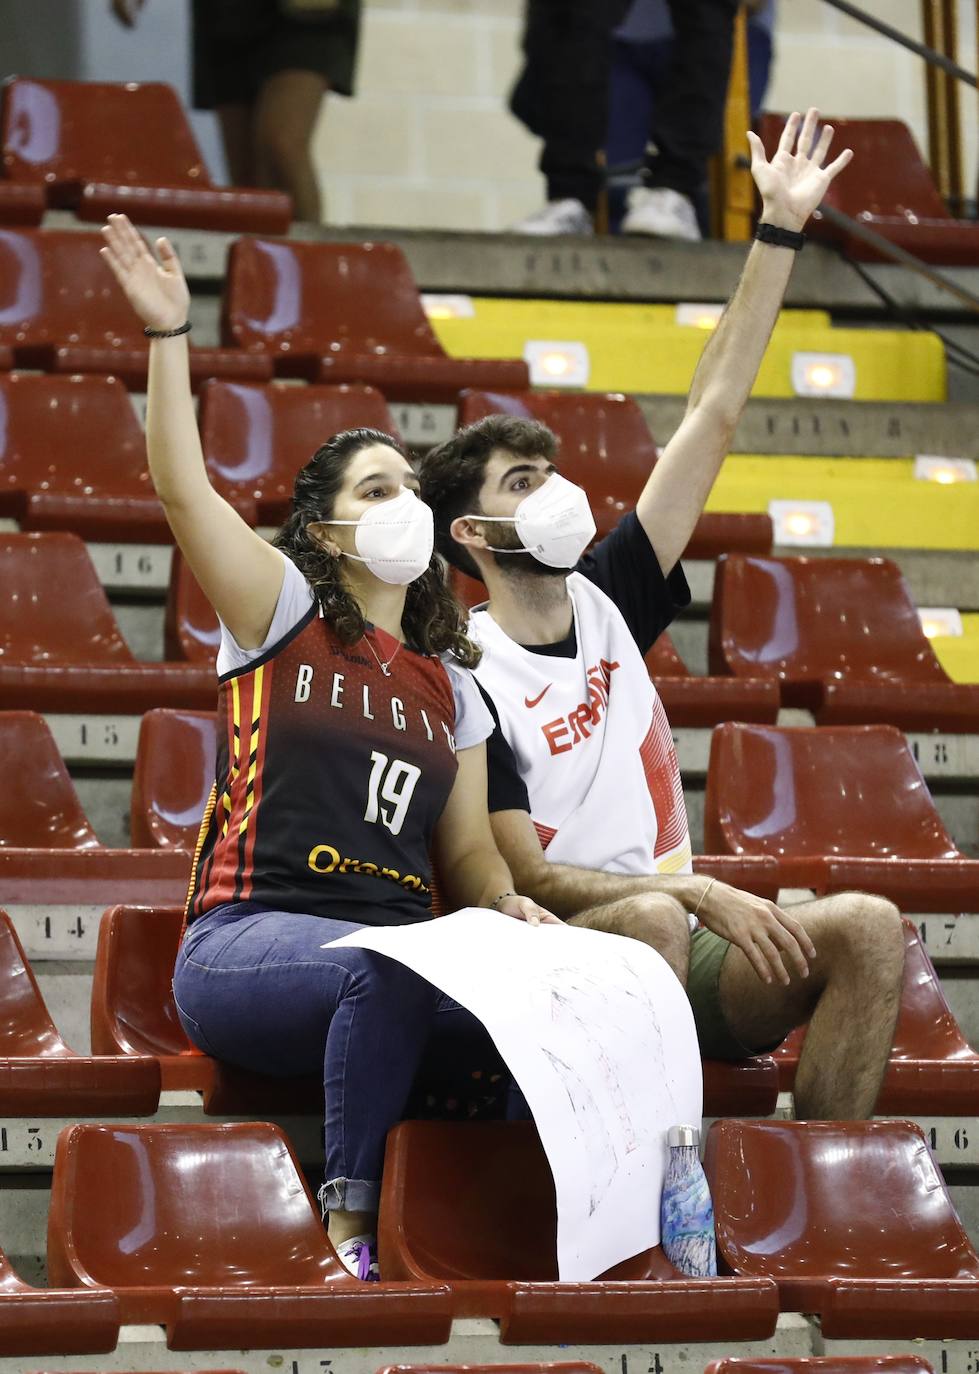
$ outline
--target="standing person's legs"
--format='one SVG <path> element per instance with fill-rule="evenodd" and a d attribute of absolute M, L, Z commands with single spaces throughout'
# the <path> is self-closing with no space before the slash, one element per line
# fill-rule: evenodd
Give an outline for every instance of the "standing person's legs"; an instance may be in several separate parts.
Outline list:
<path fill-rule="evenodd" d="M 596 210 L 604 179 L 599 156 L 605 144 L 612 34 L 628 5 L 626 0 L 528 0 L 525 39 L 525 67 L 511 97 L 511 110 L 544 141 L 539 167 L 546 180 L 548 204 L 575 201 L 590 217 Z M 534 216 L 515 227 L 522 232 L 567 232 L 576 225 L 572 217 L 568 226 L 533 228 Z M 581 212 L 579 231 L 589 228 Z"/>
<path fill-rule="evenodd" d="M 673 60 L 667 77 L 656 97 L 650 136 L 657 152 L 647 161 L 647 186 L 667 187 L 689 197 L 694 195 L 705 179 L 708 159 L 719 148 L 732 55 L 734 22 L 739 0 L 668 0 L 674 31 Z"/>
<path fill-rule="evenodd" d="M 329 88 L 326 79 L 317 72 L 298 68 L 279 71 L 267 77 L 260 86 L 253 119 L 254 159 L 257 185 L 286 191 L 293 199 L 295 217 L 300 220 L 318 222 L 323 218 L 320 189 L 311 153 L 311 139 L 321 106 Z"/>
<path fill-rule="evenodd" d="M 375 1227 L 386 1133 L 400 1118 L 431 1028 L 439 995 L 434 987 L 400 964 L 365 949 L 321 946 L 359 927 L 353 924 L 300 915 L 262 912 L 243 904 L 211 913 L 192 927 L 178 957 L 173 990 L 182 1024 L 193 1042 L 206 1053 L 253 1071 L 276 1076 L 324 1075 L 326 1114 L 326 1164 L 321 1199 L 330 1214 L 329 1235 L 335 1245 Z"/>
<path fill-rule="evenodd" d="M 247 187 L 256 185 L 256 173 L 253 160 L 252 109 L 247 103 L 223 104 L 216 109 L 231 186 Z"/>

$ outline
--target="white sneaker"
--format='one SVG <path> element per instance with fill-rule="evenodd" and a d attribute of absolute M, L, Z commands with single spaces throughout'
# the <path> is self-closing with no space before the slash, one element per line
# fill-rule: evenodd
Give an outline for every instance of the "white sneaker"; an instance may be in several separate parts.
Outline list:
<path fill-rule="evenodd" d="M 347 1239 L 336 1247 L 336 1253 L 346 1269 L 355 1277 L 368 1282 L 378 1282 L 380 1277 L 376 1249 L 376 1238 L 372 1235 L 361 1235 Z"/>
<path fill-rule="evenodd" d="M 551 236 L 564 235 L 590 236 L 594 234 L 594 227 L 591 215 L 579 199 L 569 198 L 548 203 L 540 210 L 511 226 L 510 232 L 523 235 Z"/>
<path fill-rule="evenodd" d="M 638 186 L 630 191 L 627 199 L 628 209 L 620 227 L 623 234 L 643 234 L 659 238 L 698 242 L 702 239 L 693 204 L 688 197 L 669 188 L 653 188 Z"/>

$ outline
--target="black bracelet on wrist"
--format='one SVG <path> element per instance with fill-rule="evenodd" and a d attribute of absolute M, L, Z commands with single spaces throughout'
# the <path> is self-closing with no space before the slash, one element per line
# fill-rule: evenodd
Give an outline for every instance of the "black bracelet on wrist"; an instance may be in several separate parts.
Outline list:
<path fill-rule="evenodd" d="M 793 231 L 760 221 L 756 227 L 754 237 L 761 242 L 776 246 L 789 248 L 797 252 L 802 250 L 806 240 L 804 233 Z"/>
<path fill-rule="evenodd" d="M 514 897 L 518 895 L 514 892 L 509 891 L 499 894 L 489 905 L 491 909 L 498 910 L 499 904 L 504 900 L 510 897 Z"/>
<path fill-rule="evenodd" d="M 144 335 L 152 339 L 168 338 L 182 335 L 187 333 L 193 328 L 189 320 L 177 328 L 170 330 L 160 330 L 154 329 L 149 326 L 144 327 Z"/>

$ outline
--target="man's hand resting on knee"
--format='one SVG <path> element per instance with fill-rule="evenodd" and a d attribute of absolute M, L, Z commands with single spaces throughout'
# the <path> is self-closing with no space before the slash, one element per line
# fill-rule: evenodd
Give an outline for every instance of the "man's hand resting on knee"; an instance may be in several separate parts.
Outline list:
<path fill-rule="evenodd" d="M 808 961 L 816 958 L 816 950 L 799 920 L 776 904 L 716 880 L 709 880 L 696 913 L 703 926 L 737 947 L 745 954 L 759 978 L 768 984 L 777 979 L 787 986 L 791 980 L 790 967 L 803 978 L 809 974 Z"/>

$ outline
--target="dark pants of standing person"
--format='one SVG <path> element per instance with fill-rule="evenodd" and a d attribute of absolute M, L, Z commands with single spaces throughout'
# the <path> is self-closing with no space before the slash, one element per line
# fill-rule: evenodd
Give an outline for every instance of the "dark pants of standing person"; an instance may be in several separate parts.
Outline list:
<path fill-rule="evenodd" d="M 630 0 L 528 0 L 524 44 L 525 66 L 511 96 L 511 111 L 544 142 L 539 166 L 546 179 L 548 200 L 577 198 L 593 213 L 604 181 L 598 153 L 605 147 L 613 34 L 629 9 Z M 719 147 L 732 52 L 733 24 L 739 0 L 667 0 L 674 28 L 673 60 L 658 96 L 648 139 L 656 151 L 647 160 L 646 181 L 649 186 L 666 186 L 692 196 L 704 180 L 707 160 Z"/>
<path fill-rule="evenodd" d="M 674 59 L 674 39 L 670 37 L 663 40 L 642 43 L 613 39 L 606 155 L 609 184 L 609 220 L 614 232 L 625 214 L 628 188 L 639 183 L 657 102 L 667 83 Z M 748 23 L 749 96 L 752 119 L 761 111 L 768 83 L 772 59 L 772 36 L 764 26 Z M 705 237 L 709 231 L 709 212 L 706 183 L 691 195 Z"/>

